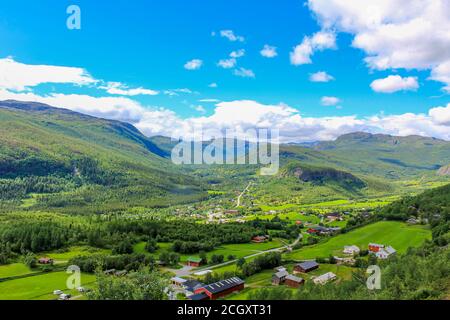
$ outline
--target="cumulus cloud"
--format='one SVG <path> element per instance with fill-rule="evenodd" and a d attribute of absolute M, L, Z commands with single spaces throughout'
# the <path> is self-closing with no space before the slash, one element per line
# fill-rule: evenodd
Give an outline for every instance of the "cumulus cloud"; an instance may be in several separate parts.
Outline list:
<path fill-rule="evenodd" d="M 184 68 L 187 70 L 197 70 L 201 68 L 203 64 L 203 61 L 199 59 L 195 59 L 188 61 L 184 66 Z"/>
<path fill-rule="evenodd" d="M 44 83 L 56 83 L 71 84 L 80 86 L 94 84 L 97 82 L 87 71 L 82 68 L 56 66 L 44 65 L 32 65 L 20 63 L 11 58 L 6 58 L 4 59 L 0 59 L 0 89 L 6 89 L 18 91 L 24 91 Z"/>
<path fill-rule="evenodd" d="M 315 15 L 324 30 L 334 30 L 354 35 L 353 46 L 362 50 L 366 53 L 365 61 L 371 69 L 377 70 L 398 69 L 406 69 L 431 70 L 430 79 L 444 83 L 443 90 L 450 92 L 450 36 L 448 30 L 450 30 L 450 2 L 446 0 L 410 0 L 406 6 L 404 0 L 378 0 L 356 1 L 328 0 L 308 0 L 308 6 Z"/>
<path fill-rule="evenodd" d="M 240 58 L 244 56 L 245 56 L 246 51 L 244 50 L 246 49 L 239 49 L 241 50 L 234 51 L 230 53 L 230 57 L 235 58 Z"/>
<path fill-rule="evenodd" d="M 255 75 L 253 71 L 249 69 L 246 69 L 241 67 L 241 68 L 234 70 L 234 75 L 241 77 L 248 78 L 255 78 Z"/>
<path fill-rule="evenodd" d="M 333 96 L 325 96 L 321 98 L 321 104 L 324 106 L 334 106 L 340 103 L 342 101 L 338 98 Z"/>
<path fill-rule="evenodd" d="M 446 126 L 450 126 L 450 103 L 448 103 L 446 107 L 436 107 L 429 110 L 429 115 L 433 121 L 433 122 L 437 124 Z M 448 130 L 450 131 L 450 127 Z"/>
<path fill-rule="evenodd" d="M 178 138 L 191 136 L 193 128 L 203 128 L 204 132 L 233 128 L 240 132 L 253 128 L 271 128 L 280 130 L 280 141 L 285 142 L 293 142 L 331 140 L 343 134 L 358 131 L 399 135 L 417 135 L 430 136 L 450 140 L 450 104 L 445 107 L 438 107 L 430 109 L 429 114 L 417 114 L 385 115 L 360 118 L 356 116 L 334 117 L 302 117 L 298 110 L 284 104 L 266 105 L 250 100 L 232 101 L 218 103 L 212 115 L 182 119 L 173 111 L 162 108 L 148 108 L 129 98 L 121 97 L 92 97 L 84 95 L 75 95 L 53 94 L 42 96 L 31 93 L 18 93 L 0 90 L 0 100 L 10 99 L 24 101 L 35 101 L 69 109 L 86 114 L 104 118 L 119 120 L 131 123 L 148 136 L 161 135 Z"/>
<path fill-rule="evenodd" d="M 221 30 L 220 32 L 220 36 L 223 37 L 227 38 L 229 41 L 234 42 L 238 41 L 240 42 L 244 42 L 245 40 L 246 39 L 242 36 L 239 36 L 235 34 L 233 30 Z"/>
<path fill-rule="evenodd" d="M 306 36 L 300 44 L 296 46 L 290 54 L 290 59 L 292 64 L 296 66 L 306 64 L 311 64 L 312 62 L 311 57 L 315 51 L 321 51 L 327 49 L 336 49 L 336 37 L 334 33 L 329 31 L 322 31 L 315 33 L 312 37 Z"/>
<path fill-rule="evenodd" d="M 216 64 L 220 67 L 226 69 L 234 68 L 236 66 L 237 62 L 238 61 L 234 58 L 229 58 L 231 59 L 226 59 L 218 60 L 220 61 Z"/>
<path fill-rule="evenodd" d="M 269 58 L 273 58 L 277 56 L 278 55 L 276 47 L 272 46 L 266 44 L 260 52 L 260 54 L 264 57 Z"/>
<path fill-rule="evenodd" d="M 334 77 L 323 71 L 320 71 L 312 74 L 310 74 L 310 78 L 309 78 L 311 82 L 326 82 L 333 81 L 334 79 Z"/>
<path fill-rule="evenodd" d="M 419 85 L 416 77 L 406 77 L 402 78 L 401 76 L 397 75 L 391 75 L 382 79 L 378 79 L 374 81 L 370 85 L 373 91 L 377 92 L 386 93 L 392 93 L 400 91 L 414 91 L 418 89 Z"/>
<path fill-rule="evenodd" d="M 113 95 L 135 96 L 142 95 L 148 95 L 152 96 L 160 94 L 159 93 L 159 92 L 154 90 L 142 88 L 143 87 L 137 88 L 133 88 L 131 89 L 127 86 L 119 82 L 109 82 L 105 85 L 98 88 L 105 90 L 109 93 Z"/>

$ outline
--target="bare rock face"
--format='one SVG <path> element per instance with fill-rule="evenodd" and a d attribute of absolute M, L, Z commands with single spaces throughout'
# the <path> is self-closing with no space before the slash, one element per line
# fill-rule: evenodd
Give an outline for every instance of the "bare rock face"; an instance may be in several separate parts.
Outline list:
<path fill-rule="evenodd" d="M 438 171 L 437 174 L 441 176 L 450 176 L 450 163 L 449 165 L 441 167 Z"/>

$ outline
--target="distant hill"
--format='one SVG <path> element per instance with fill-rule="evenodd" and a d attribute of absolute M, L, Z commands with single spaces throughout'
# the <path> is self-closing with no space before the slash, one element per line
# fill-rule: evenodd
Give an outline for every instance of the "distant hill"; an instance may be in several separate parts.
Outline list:
<path fill-rule="evenodd" d="M 4 199 L 19 198 L 31 193 L 77 192 L 77 196 L 65 197 L 49 197 L 44 201 L 50 206 L 72 206 L 85 205 L 107 200 L 111 206 L 119 208 L 126 202 L 153 204 L 152 199 L 165 198 L 171 202 L 177 203 L 177 195 L 185 196 L 197 194 L 201 191 L 200 183 L 191 177 L 187 176 L 163 156 L 167 153 L 142 134 L 132 125 L 116 121 L 101 119 L 41 104 L 10 101 L 0 102 L 0 197 Z"/>

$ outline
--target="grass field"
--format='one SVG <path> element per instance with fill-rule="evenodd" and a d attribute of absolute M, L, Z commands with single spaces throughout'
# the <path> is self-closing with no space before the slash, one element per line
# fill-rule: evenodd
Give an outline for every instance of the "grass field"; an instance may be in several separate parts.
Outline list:
<path fill-rule="evenodd" d="M 338 255 L 342 255 L 342 250 L 345 245 L 356 245 L 363 249 L 367 249 L 369 243 L 373 242 L 392 246 L 400 253 L 404 253 L 408 247 L 415 247 L 420 245 L 427 239 L 431 239 L 431 234 L 430 230 L 422 226 L 409 226 L 402 222 L 382 221 L 352 231 L 348 233 L 339 235 L 328 240 L 328 241 L 294 251 L 286 256 L 289 259 L 294 259 L 298 260 L 307 259 L 313 259 L 317 257 L 327 257 L 331 254 Z"/>
<path fill-rule="evenodd" d="M 0 282 L 0 300 L 50 300 L 58 298 L 52 294 L 54 290 L 62 290 L 66 293 L 71 293 L 74 297 L 80 294 L 77 292 L 66 289 L 66 282 L 69 276 L 66 272 L 52 272 L 47 274 L 28 277 L 10 281 Z M 82 274 L 81 281 L 82 286 L 90 287 L 96 280 L 95 275 Z"/>
<path fill-rule="evenodd" d="M 69 248 L 65 251 L 46 252 L 38 254 L 37 256 L 48 257 L 54 259 L 56 263 L 62 263 L 66 262 L 71 259 L 78 256 L 85 256 L 102 253 L 105 254 L 111 254 L 111 250 L 101 249 L 91 247 L 87 246 L 74 246 Z"/>
<path fill-rule="evenodd" d="M 0 279 L 2 278 L 6 278 L 25 275 L 33 273 L 33 271 L 25 265 L 21 263 L 13 263 L 15 264 L 4 265 L 0 266 Z"/>

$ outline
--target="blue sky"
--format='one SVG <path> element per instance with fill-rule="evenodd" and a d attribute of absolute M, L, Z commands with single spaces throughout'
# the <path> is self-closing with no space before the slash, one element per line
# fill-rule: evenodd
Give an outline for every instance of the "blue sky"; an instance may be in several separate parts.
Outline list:
<path fill-rule="evenodd" d="M 0 5 L 0 58 L 10 58 L 21 64 L 75 67 L 82 68 L 93 78 L 108 82 L 119 82 L 129 88 L 142 88 L 158 91 L 158 95 L 139 95 L 127 97 L 146 107 L 173 111 L 180 119 L 214 115 L 217 102 L 206 102 L 201 100 L 235 101 L 252 100 L 264 105 L 286 104 L 299 111 L 302 117 L 338 117 L 349 116 L 366 117 L 378 114 L 395 115 L 407 113 L 427 114 L 431 108 L 446 105 L 449 101 L 448 94 L 442 90 L 444 81 L 429 80 L 432 64 L 428 67 L 419 66 L 378 69 L 371 68 L 364 59 L 369 55 L 368 50 L 352 47 L 352 42 L 360 30 L 347 30 L 338 24 L 329 29 L 337 38 L 333 47 L 315 50 L 310 63 L 294 66 L 290 59 L 290 52 L 305 39 L 324 29 L 324 22 L 317 17 L 322 13 L 319 0 L 311 0 L 308 7 L 304 1 L 290 0 L 283 1 L 223 0 L 207 1 L 155 0 L 114 1 L 54 0 L 41 1 L 3 1 Z M 105 96 L 105 92 L 91 86 L 76 86 L 58 83 L 41 83 L 31 88 L 34 94 L 45 95 L 54 92 L 65 94 L 86 94 L 96 97 Z M 414 77 L 417 87 L 391 93 L 375 92 L 371 86 L 372 81 L 392 76 Z M 82 30 L 68 30 L 66 26 L 66 7 L 76 3 L 81 9 Z M 230 52 L 245 49 L 245 56 L 236 59 L 236 67 L 228 69 L 221 68 L 216 64 L 222 59 L 229 59 Z M 325 72 L 334 78 L 328 82 L 311 82 L 310 75 L 320 71 Z M 277 56 L 272 58 L 263 57 L 260 52 L 265 44 L 276 47 Z M 245 37 L 244 41 L 232 41 L 219 35 L 222 30 L 232 30 L 234 35 Z M 184 64 L 194 59 L 202 60 L 202 66 L 197 70 L 187 70 Z M 239 77 L 233 73 L 240 68 L 253 71 L 255 77 Z M 322 97 L 334 97 L 340 100 L 325 107 L 321 101 Z M 175 89 L 189 89 L 189 93 L 170 95 L 163 93 Z M 210 88 L 210 83 L 217 83 L 217 88 Z"/>

